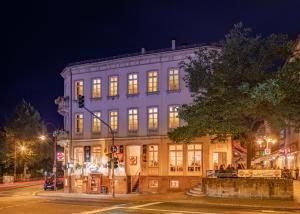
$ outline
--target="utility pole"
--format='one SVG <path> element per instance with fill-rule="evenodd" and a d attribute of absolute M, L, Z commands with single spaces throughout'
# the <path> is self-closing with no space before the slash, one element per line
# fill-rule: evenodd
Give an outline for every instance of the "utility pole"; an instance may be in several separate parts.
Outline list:
<path fill-rule="evenodd" d="M 16 171 L 17 167 L 16 163 L 17 165 L 17 159 L 16 161 L 17 155 L 17 147 L 16 149 L 17 145 L 16 147 L 16 142 L 15 140 L 14 147 L 14 181 L 16 181 Z"/>
<path fill-rule="evenodd" d="M 111 148 L 115 147 L 115 132 L 111 127 L 109 124 L 104 121 L 99 117 L 92 112 L 92 111 L 85 107 L 84 102 L 84 96 L 80 95 L 79 94 L 78 100 L 77 100 L 79 108 L 83 108 L 96 118 L 100 120 L 104 125 L 108 127 L 110 134 L 111 132 L 112 138 L 112 143 Z M 112 173 L 112 197 L 115 198 L 115 183 L 114 166 L 114 162 L 115 152 L 113 151 L 109 151 L 112 153 L 112 157 L 110 161 L 111 165 Z"/>
<path fill-rule="evenodd" d="M 53 134 L 54 141 L 53 139 L 54 146 L 53 144 L 54 156 L 53 168 L 54 178 L 54 188 L 55 192 L 57 189 L 57 185 L 56 187 L 57 183 L 57 154 L 56 150 L 57 142 L 57 134 L 55 131 Z"/>

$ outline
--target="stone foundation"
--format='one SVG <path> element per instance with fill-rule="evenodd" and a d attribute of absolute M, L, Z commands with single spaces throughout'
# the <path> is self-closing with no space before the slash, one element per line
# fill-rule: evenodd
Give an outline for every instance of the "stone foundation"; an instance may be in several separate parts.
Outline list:
<path fill-rule="evenodd" d="M 204 193 L 208 196 L 214 197 L 235 198 L 244 198 L 267 199 L 278 199 L 293 200 L 293 180 L 280 179 L 266 178 L 203 178 L 202 185 Z"/>

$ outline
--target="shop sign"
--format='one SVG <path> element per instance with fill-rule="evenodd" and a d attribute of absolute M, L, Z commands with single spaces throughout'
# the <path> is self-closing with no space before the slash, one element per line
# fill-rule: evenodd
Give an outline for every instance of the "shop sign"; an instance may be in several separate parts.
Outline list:
<path fill-rule="evenodd" d="M 57 152 L 57 161 L 63 161 L 64 159 L 64 152 Z"/>
<path fill-rule="evenodd" d="M 84 162 L 90 162 L 91 160 L 90 161 L 91 157 L 91 146 L 84 146 Z"/>
<path fill-rule="evenodd" d="M 281 176 L 281 170 L 238 170 L 238 177 L 275 177 L 280 178 Z"/>
<path fill-rule="evenodd" d="M 130 156 L 129 159 L 129 165 L 136 165 L 137 163 L 137 156 Z"/>

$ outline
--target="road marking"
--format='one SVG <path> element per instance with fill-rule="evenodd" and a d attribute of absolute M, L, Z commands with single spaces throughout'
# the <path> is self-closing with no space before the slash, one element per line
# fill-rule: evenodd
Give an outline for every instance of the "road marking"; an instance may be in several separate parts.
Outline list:
<path fill-rule="evenodd" d="M 122 208 L 120 207 L 114 206 L 116 207 L 110 207 L 98 209 L 93 210 L 89 211 L 86 211 L 78 213 L 72 213 L 75 214 L 94 214 L 95 213 L 107 211 Z"/>
<path fill-rule="evenodd" d="M 123 209 L 129 209 L 140 210 L 149 211 L 162 212 L 166 212 L 171 213 L 169 212 L 176 214 L 184 213 L 195 214 L 218 214 L 216 213 L 207 212 L 191 211 L 181 210 L 177 211 L 173 210 L 161 209 L 156 209 L 146 208 L 142 208 L 126 207 Z"/>
<path fill-rule="evenodd" d="M 148 203 L 140 205 L 129 207 L 134 209 L 136 208 L 139 208 L 153 205 L 164 203 L 165 202 L 154 202 L 152 203 Z"/>

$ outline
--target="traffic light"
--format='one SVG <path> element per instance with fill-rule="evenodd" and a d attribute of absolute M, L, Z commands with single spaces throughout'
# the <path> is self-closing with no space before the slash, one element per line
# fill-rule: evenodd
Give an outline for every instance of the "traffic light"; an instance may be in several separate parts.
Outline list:
<path fill-rule="evenodd" d="M 115 156 L 114 161 L 114 169 L 118 168 L 118 160 Z"/>
<path fill-rule="evenodd" d="M 84 96 L 80 95 L 78 97 L 78 106 L 79 108 L 83 108 L 84 106 Z"/>

